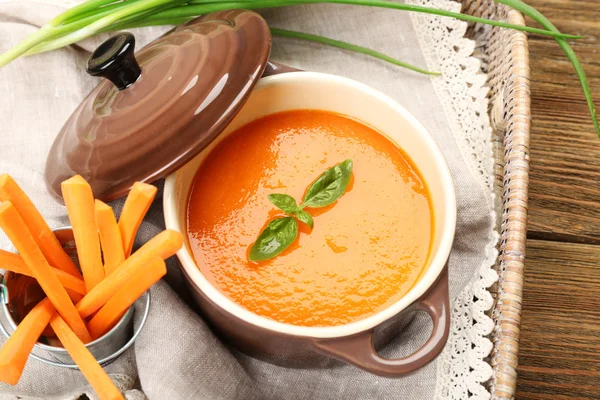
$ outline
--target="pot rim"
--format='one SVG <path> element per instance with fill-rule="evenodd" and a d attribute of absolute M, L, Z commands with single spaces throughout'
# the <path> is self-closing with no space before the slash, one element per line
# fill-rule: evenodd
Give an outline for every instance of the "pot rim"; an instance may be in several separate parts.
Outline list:
<path fill-rule="evenodd" d="M 283 334 L 312 338 L 334 338 L 352 335 L 374 328 L 407 308 L 424 295 L 439 277 L 449 257 L 454 238 L 457 214 L 455 189 L 448 165 L 439 147 L 427 130 L 415 117 L 393 99 L 368 85 L 340 76 L 324 73 L 303 71 L 265 77 L 260 80 L 254 90 L 258 90 L 265 87 L 290 83 L 295 84 L 306 82 L 326 82 L 347 86 L 377 100 L 384 102 L 411 125 L 434 155 L 431 160 L 439 174 L 445 198 L 443 206 L 445 210 L 443 225 L 444 226 L 437 251 L 433 254 L 428 268 L 407 294 L 394 303 L 382 310 L 363 319 L 346 324 L 329 327 L 314 327 L 298 326 L 280 322 L 255 314 L 236 303 L 211 284 L 200 271 L 187 245 L 177 252 L 177 256 L 188 280 L 194 286 L 201 291 L 213 302 L 225 312 L 254 326 Z M 167 177 L 164 187 L 163 205 L 166 227 L 170 229 L 178 225 L 179 216 L 174 201 L 174 194 L 177 190 L 177 171 Z M 181 232 L 187 237 L 188 232 Z"/>

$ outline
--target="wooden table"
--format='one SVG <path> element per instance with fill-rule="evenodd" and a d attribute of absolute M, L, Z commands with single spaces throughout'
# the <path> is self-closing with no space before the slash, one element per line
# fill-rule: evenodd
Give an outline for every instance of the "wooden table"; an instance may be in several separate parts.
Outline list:
<path fill-rule="evenodd" d="M 531 36 L 529 41 L 532 73 L 532 104 L 533 124 L 531 146 L 531 171 L 528 246 L 525 277 L 517 399 L 600 399 L 600 139 L 595 135 L 583 94 L 570 63 L 552 39 Z M 574 47 L 588 75 L 596 102 L 600 108 L 600 0 L 525 0 L 554 22 L 561 31 L 586 35 L 585 39 L 577 42 Z M 536 25 L 528 19 L 528 25 Z"/>

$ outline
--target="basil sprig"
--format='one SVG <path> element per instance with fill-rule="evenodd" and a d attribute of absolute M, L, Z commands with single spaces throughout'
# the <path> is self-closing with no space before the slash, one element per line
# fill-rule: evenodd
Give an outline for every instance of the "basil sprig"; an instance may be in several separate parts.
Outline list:
<path fill-rule="evenodd" d="M 270 222 L 260 234 L 250 250 L 249 261 L 262 261 L 270 259 L 280 254 L 295 241 L 298 235 L 298 224 L 296 219 L 304 223 L 313 229 L 314 223 L 312 216 L 303 208 L 319 208 L 329 206 L 339 199 L 345 192 L 351 180 L 353 163 L 348 159 L 330 168 L 318 177 L 308 189 L 300 206 L 293 197 L 286 194 L 268 194 L 268 200 L 289 216 L 277 218 Z"/>
<path fill-rule="evenodd" d="M 298 233 L 298 225 L 296 219 L 292 217 L 282 217 L 271 221 L 265 229 L 261 233 L 250 251 L 249 258 L 252 261 L 263 261 L 275 257 L 287 248 L 295 239 Z"/>
<path fill-rule="evenodd" d="M 352 160 L 348 159 L 324 172 L 311 186 L 304 197 L 302 206 L 314 208 L 325 207 L 333 203 L 343 195 L 350 181 L 353 164 Z"/>
<path fill-rule="evenodd" d="M 288 214 L 293 214 L 300 209 L 297 204 L 296 200 L 292 196 L 285 194 L 269 194 L 268 199 L 277 207 L 283 211 Z"/>

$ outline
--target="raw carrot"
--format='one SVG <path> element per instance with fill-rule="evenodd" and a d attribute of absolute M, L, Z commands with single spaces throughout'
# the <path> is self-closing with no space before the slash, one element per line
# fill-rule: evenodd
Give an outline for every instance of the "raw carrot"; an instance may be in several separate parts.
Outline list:
<path fill-rule="evenodd" d="M 155 186 L 139 182 L 135 182 L 126 200 L 118 222 L 122 240 L 125 257 L 127 257 L 131 254 L 136 234 L 142 221 L 155 197 L 157 190 Z"/>
<path fill-rule="evenodd" d="M 74 291 L 65 287 L 65 289 L 71 300 L 72 300 L 73 304 L 76 304 L 83 298 L 85 294 L 81 294 Z"/>
<path fill-rule="evenodd" d="M 167 272 L 165 262 L 160 258 L 155 258 L 140 272 L 135 275 L 121 287 L 88 323 L 88 329 L 93 340 L 97 339 L 109 331 L 135 301 L 154 284 L 160 280 Z"/>
<path fill-rule="evenodd" d="M 33 277 L 33 274 L 22 259 L 22 257 L 16 254 L 2 250 L 0 250 L 0 269 L 8 270 L 9 271 L 20 274 Z M 56 275 L 63 287 L 77 294 L 84 295 L 86 294 L 85 285 L 83 280 L 56 268 L 52 268 L 53 273 Z"/>
<path fill-rule="evenodd" d="M 51 319 L 50 323 L 62 344 L 96 393 L 100 400 L 106 400 L 125 399 L 110 378 L 98 363 L 94 357 L 85 346 L 71 330 L 64 320 L 57 315 Z"/>
<path fill-rule="evenodd" d="M 107 277 L 93 289 L 87 293 L 81 301 L 77 303 L 76 307 L 81 317 L 86 318 L 106 304 L 113 295 L 128 281 L 134 276 L 146 269 L 151 261 L 157 257 L 165 259 L 176 253 L 181 247 L 183 243 L 183 236 L 178 232 L 170 230 L 165 230 L 149 241 L 145 244 L 119 266 L 111 275 Z"/>
<path fill-rule="evenodd" d="M 13 204 L 25 222 L 31 233 L 35 241 L 41 250 L 44 256 L 52 266 L 77 277 L 81 278 L 81 274 L 71 259 L 67 254 L 41 214 L 30 199 L 13 179 L 7 173 L 0 176 L 0 202 L 9 201 Z"/>
<path fill-rule="evenodd" d="M 56 268 L 51 268 L 67 292 L 73 303 L 75 304 L 82 299 L 86 292 L 85 285 L 83 280 Z M 5 270 L 35 278 L 33 274 L 19 255 L 1 250 L 0 251 L 0 268 Z"/>
<path fill-rule="evenodd" d="M 125 258 L 121 236 L 117 221 L 114 215 L 112 208 L 99 200 L 95 200 L 95 211 L 97 227 L 99 232 L 104 264 L 104 270 L 107 277 L 115 268 L 123 262 Z"/>
<path fill-rule="evenodd" d="M 12 385 L 16 385 L 19 380 L 29 356 L 35 344 L 56 311 L 47 297 L 33 308 L 21 322 L 16 329 L 11 335 L 0 350 L 0 381 Z"/>
<path fill-rule="evenodd" d="M 91 187 L 81 176 L 77 175 L 61 183 L 62 193 L 72 227 L 79 260 L 86 288 L 88 292 L 105 278 L 102 262 L 99 237 L 95 219 L 95 214 L 94 199 Z"/>
<path fill-rule="evenodd" d="M 27 228 L 23 220 L 11 202 L 5 202 L 0 205 L 0 226 L 7 235 L 22 257 L 25 263 L 30 270 L 49 299 L 58 312 L 67 322 L 82 340 L 86 342 L 90 340 L 90 336 L 84 323 L 57 276 L 53 273 L 52 268 L 48 263 L 33 237 Z"/>

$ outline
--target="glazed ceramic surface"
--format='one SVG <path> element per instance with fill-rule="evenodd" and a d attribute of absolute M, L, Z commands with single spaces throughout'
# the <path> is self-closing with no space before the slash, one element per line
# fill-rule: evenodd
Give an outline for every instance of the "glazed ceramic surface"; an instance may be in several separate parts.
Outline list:
<path fill-rule="evenodd" d="M 382 132 L 409 155 L 427 183 L 432 199 L 435 218 L 435 233 L 430 260 L 421 278 L 409 293 L 391 306 L 365 319 L 344 325 L 331 327 L 303 327 L 280 323 L 254 314 L 236 304 L 210 284 L 200 272 L 187 245 L 177 254 L 193 294 L 201 310 L 218 330 L 244 351 L 284 362 L 293 357 L 296 361 L 310 357 L 310 353 L 318 352 L 338 358 L 374 373 L 387 376 L 397 376 L 410 372 L 432 360 L 442 349 L 448 334 L 449 322 L 447 279 L 445 268 L 453 240 L 456 218 L 456 205 L 453 184 L 447 165 L 437 145 L 419 122 L 390 98 L 364 85 L 348 79 L 325 74 L 306 72 L 294 72 L 263 78 L 259 83 L 238 115 L 220 136 L 196 158 L 168 178 L 165 185 L 164 208 L 167 227 L 186 233 L 186 214 L 188 197 L 195 174 L 203 159 L 218 142 L 244 124 L 269 114 L 293 109 L 316 109 L 336 112 L 353 117 Z M 371 343 L 374 329 L 394 322 L 404 311 L 420 309 L 429 313 L 434 321 L 434 333 L 426 345 L 410 357 L 400 360 L 385 360 L 376 355 Z"/>
<path fill-rule="evenodd" d="M 164 207 L 167 228 L 186 233 L 186 212 L 190 188 L 199 165 L 212 148 L 231 132 L 249 122 L 272 113 L 298 109 L 316 109 L 335 112 L 357 119 L 383 133 L 410 157 L 427 184 L 432 200 L 435 219 L 432 252 L 421 278 L 405 296 L 390 306 L 362 320 L 332 327 L 303 327 L 282 323 L 254 314 L 235 303 L 211 285 L 200 272 L 187 245 L 177 254 L 192 294 L 203 314 L 222 335 L 245 352 L 286 364 L 297 364 L 313 358 L 318 353 L 337 358 L 379 375 L 398 376 L 412 372 L 435 358 L 444 346 L 449 330 L 449 307 L 446 264 L 453 240 L 456 216 L 456 201 L 450 173 L 440 150 L 421 124 L 393 100 L 367 86 L 345 78 L 311 72 L 292 72 L 291 68 L 268 62 L 270 47 L 270 33 L 266 22 L 255 12 L 235 10 L 214 13 L 196 19 L 169 32 L 134 55 L 135 38 L 122 32 L 102 44 L 90 57 L 87 69 L 90 74 L 106 78 L 84 101 L 68 120 L 58 135 L 47 160 L 45 179 L 50 192 L 60 201 L 60 182 L 78 173 L 89 181 L 96 197 L 108 201 L 125 195 L 135 181 L 152 182 L 171 173 L 165 184 Z M 384 360 L 373 350 L 374 329 L 392 332 L 400 316 L 411 310 L 427 311 L 433 321 L 433 334 L 418 351 L 402 359 Z"/>
<path fill-rule="evenodd" d="M 224 130 L 248 97 L 264 70 L 270 51 L 270 33 L 266 22 L 257 14 L 249 11 L 233 10 L 207 15 L 179 27 L 148 45 L 133 57 L 133 44 L 130 38 L 120 36 L 98 48 L 88 63 L 88 72 L 111 79 L 101 82 L 74 112 L 59 133 L 50 151 L 46 166 L 46 182 L 50 193 L 59 200 L 61 196 L 60 183 L 76 174 L 80 174 L 91 184 L 95 197 L 107 201 L 124 196 L 136 181 L 152 182 L 171 173 L 196 155 Z M 116 63 L 120 63 L 118 72 L 109 69 Z M 134 64 L 136 58 L 141 70 L 141 76 Z"/>

